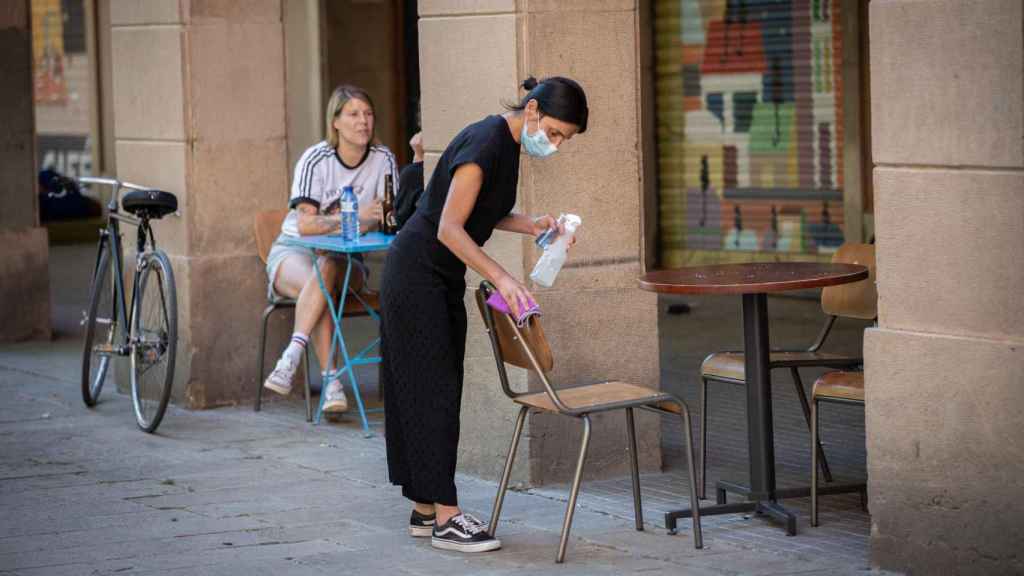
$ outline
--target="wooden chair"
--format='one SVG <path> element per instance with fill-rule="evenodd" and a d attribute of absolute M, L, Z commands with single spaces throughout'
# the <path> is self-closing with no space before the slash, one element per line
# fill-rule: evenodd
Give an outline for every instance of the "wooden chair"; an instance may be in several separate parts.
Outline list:
<path fill-rule="evenodd" d="M 591 428 L 590 414 L 620 409 L 625 410 L 635 512 L 635 526 L 638 531 L 643 531 L 634 407 L 680 417 L 686 440 L 695 548 L 703 548 L 695 476 L 695 463 L 692 445 L 689 410 L 683 401 L 671 394 L 640 386 L 616 381 L 556 390 L 546 375 L 553 368 L 553 357 L 538 316 L 531 317 L 525 327 L 518 327 L 509 315 L 497 313 L 486 304 L 486 300 L 495 290 L 488 282 L 482 282 L 476 295 L 478 306 L 489 335 L 503 392 L 520 407 L 504 469 L 488 526 L 492 536 L 496 532 L 504 498 L 527 412 L 532 409 L 582 419 L 583 435 L 556 559 L 557 564 L 563 562 L 589 444 Z M 511 390 L 506 370 L 506 363 L 535 372 L 545 390 L 537 393 L 521 393 Z"/>
<path fill-rule="evenodd" d="M 280 233 L 283 221 L 288 213 L 287 209 L 263 211 L 256 214 L 254 222 L 254 235 L 258 253 L 262 263 L 266 264 L 268 255 L 274 241 Z M 268 303 L 262 314 L 261 321 L 260 341 L 257 361 L 256 396 L 254 411 L 260 411 L 262 398 L 264 375 L 264 362 L 268 317 L 277 309 L 295 309 L 296 299 L 268 296 Z M 309 355 L 309 346 L 303 356 L 304 364 L 303 370 L 305 374 L 304 393 L 306 406 L 307 422 L 312 422 L 311 381 Z"/>
<path fill-rule="evenodd" d="M 266 264 L 268 255 L 275 239 L 279 236 L 283 222 L 288 213 L 288 209 L 264 211 L 257 213 L 254 220 L 254 235 L 258 253 L 262 262 Z M 257 361 L 257 391 L 254 410 L 260 411 L 263 388 L 264 360 L 268 317 L 276 310 L 296 307 L 296 299 L 277 297 L 268 299 L 268 304 L 262 313 L 259 351 Z M 304 357 L 306 417 L 308 423 L 313 420 L 313 411 L 311 399 L 312 388 L 309 364 L 309 346 Z M 354 296 L 347 294 L 344 305 L 344 316 L 353 317 L 369 315 Z M 372 308 L 379 311 L 379 297 L 376 293 L 364 292 L 359 295 Z"/>
<path fill-rule="evenodd" d="M 841 369 L 853 369 L 863 364 L 863 358 L 840 355 L 821 351 L 837 319 L 843 317 L 872 320 L 877 317 L 877 294 L 875 286 L 875 253 L 873 245 L 848 243 L 841 246 L 832 258 L 832 263 L 864 264 L 869 270 L 869 278 L 860 282 L 824 288 L 821 295 L 821 305 L 826 317 L 816 340 L 809 348 L 797 350 L 778 350 L 770 352 L 769 369 L 789 368 L 809 430 L 811 427 L 810 409 L 799 372 L 799 368 L 818 367 Z M 707 390 L 709 382 L 745 385 L 745 364 L 743 351 L 711 353 L 702 363 L 700 396 L 701 416 L 699 436 L 701 465 L 699 495 L 704 499 L 706 488 L 708 411 Z M 832 477 L 821 444 L 815 444 L 825 482 L 832 482 Z"/>
<path fill-rule="evenodd" d="M 843 403 L 864 405 L 865 401 L 864 378 L 863 372 L 831 372 L 820 377 L 813 385 L 811 403 L 811 433 L 813 445 L 817 444 L 819 436 L 819 429 L 818 406 L 819 402 Z M 818 454 L 816 450 L 812 450 L 811 461 L 811 526 L 818 526 L 818 489 L 817 466 Z"/>

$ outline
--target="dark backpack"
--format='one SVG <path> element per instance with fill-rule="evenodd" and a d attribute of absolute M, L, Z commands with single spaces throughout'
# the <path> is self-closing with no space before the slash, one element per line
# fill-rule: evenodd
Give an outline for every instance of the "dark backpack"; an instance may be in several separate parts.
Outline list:
<path fill-rule="evenodd" d="M 415 162 L 404 167 L 400 171 L 398 193 L 395 209 L 395 215 L 397 226 L 400 230 L 408 220 L 415 212 L 424 189 L 423 162 Z"/>

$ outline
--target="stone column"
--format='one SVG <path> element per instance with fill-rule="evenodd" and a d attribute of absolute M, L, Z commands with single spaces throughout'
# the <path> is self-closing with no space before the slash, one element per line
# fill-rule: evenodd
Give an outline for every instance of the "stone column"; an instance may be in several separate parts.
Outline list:
<path fill-rule="evenodd" d="M 556 350 L 554 381 L 564 386 L 615 380 L 659 388 L 659 349 L 656 295 L 637 289 L 644 241 L 642 228 L 643 182 L 641 150 L 639 8 L 637 0 L 530 0 L 521 2 L 520 75 L 568 75 L 581 83 L 587 92 L 590 109 L 589 130 L 570 141 L 551 159 L 524 162 L 520 191 L 527 213 L 573 212 L 584 218 L 577 245 L 552 289 L 531 286 L 545 308 L 545 329 Z M 536 482 L 560 481 L 572 477 L 582 425 L 570 419 L 541 414 L 531 418 L 531 475 Z M 624 414 L 597 415 L 588 464 L 588 477 L 628 474 Z M 658 416 L 638 412 L 638 440 L 642 469 L 660 470 L 660 429 Z M 527 239 L 524 243 L 523 274 L 528 274 L 540 252 Z"/>
<path fill-rule="evenodd" d="M 549 160 L 534 161 L 523 155 L 517 209 L 526 213 L 573 212 L 584 217 L 579 242 L 552 290 L 532 286 L 544 311 L 544 326 L 556 354 L 552 380 L 561 387 L 619 379 L 658 388 L 658 344 L 655 296 L 637 290 L 642 248 L 640 214 L 642 186 L 640 149 L 638 7 L 634 0 L 605 1 L 425 0 L 420 2 L 420 54 L 424 132 L 428 171 L 457 131 L 488 114 L 502 112 L 501 102 L 521 98 L 517 83 L 526 76 L 567 75 L 579 81 L 587 91 L 591 106 L 590 129 Z M 492 353 L 470 290 L 466 301 L 470 322 L 462 416 L 464 424 L 459 469 L 493 479 L 499 477 L 517 409 L 500 391 Z M 565 480 L 572 475 L 582 424 L 566 418 L 531 414 L 519 454 L 513 482 L 535 484 Z M 628 473 L 623 416 L 596 417 L 586 477 L 590 478 Z M 526 280 L 539 254 L 528 237 L 497 232 L 484 248 L 512 273 Z M 660 467 L 659 427 L 656 419 L 645 414 L 638 418 L 641 463 L 646 470 Z M 510 369 L 514 388 L 540 390 L 539 381 L 518 369 Z M 466 284 L 474 288 L 480 278 L 471 272 Z"/>
<path fill-rule="evenodd" d="M 265 303 L 266 277 L 256 253 L 252 230 L 255 211 L 285 206 L 288 194 L 285 117 L 285 92 L 282 8 L 280 0 L 195 2 L 137 2 L 129 0 L 111 0 L 114 107 L 118 177 L 126 180 L 167 190 L 179 196 L 180 216 L 172 215 L 155 224 L 158 243 L 171 257 L 178 289 L 179 345 L 174 400 L 195 408 L 235 402 L 255 393 L 255 363 L 260 311 Z"/>
<path fill-rule="evenodd" d="M 13 0 L 0 6 L 0 78 L 4 79 L 5 87 L 0 93 L 0 122 L 4 127 L 0 134 L 0 342 L 50 338 L 50 316 L 47 231 L 39 226 L 36 195 L 37 191 L 37 168 L 35 156 L 35 125 L 33 91 L 31 22 L 28 0 Z"/>
<path fill-rule="evenodd" d="M 466 125 L 488 115 L 501 112 L 501 102 L 515 99 L 518 76 L 516 31 L 517 29 L 516 0 L 483 0 L 472 2 L 453 0 L 419 0 L 419 42 L 421 85 L 421 106 L 426 176 L 428 180 L 438 158 L 452 138 Z M 466 299 L 469 327 L 462 408 L 462 433 L 458 469 L 487 478 L 498 478 L 516 415 L 513 405 L 500 391 L 495 363 L 470 289 Z M 497 231 L 484 249 L 504 267 L 517 275 L 523 272 L 524 244 L 516 235 Z M 531 440 L 527 431 L 522 442 L 516 470 L 517 483 L 525 480 Z M 515 388 L 522 390 L 527 387 L 525 371 L 513 368 L 509 374 Z M 478 284 L 480 278 L 471 273 L 466 283 L 471 288 Z M 522 194 L 515 209 L 523 210 Z"/>
<path fill-rule="evenodd" d="M 921 574 L 1018 574 L 1024 571 L 1020 545 L 1024 538 L 1024 434 L 1024 306 L 1022 302 L 1024 231 L 1024 16 L 1020 0 L 998 0 L 910 2 L 875 0 L 870 4 L 871 99 L 880 326 L 865 335 L 869 491 L 872 520 L 872 563 L 879 567 Z"/>

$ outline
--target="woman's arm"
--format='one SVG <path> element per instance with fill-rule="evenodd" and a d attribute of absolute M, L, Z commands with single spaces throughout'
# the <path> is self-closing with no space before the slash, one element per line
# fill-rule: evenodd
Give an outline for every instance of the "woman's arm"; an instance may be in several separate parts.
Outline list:
<path fill-rule="evenodd" d="M 564 233 L 564 226 L 560 226 L 556 218 L 549 214 L 547 214 L 533 218 L 523 214 L 515 213 L 511 213 L 496 224 L 496 228 L 500 230 L 519 233 L 533 236 L 537 236 L 552 227 L 559 226 L 559 232 Z"/>
<path fill-rule="evenodd" d="M 340 215 L 336 214 L 328 215 L 322 215 L 318 214 L 317 208 L 311 204 L 307 203 L 300 203 L 296 207 L 298 214 L 297 228 L 300 235 L 318 235 L 335 233 L 340 232 L 341 226 Z"/>
<path fill-rule="evenodd" d="M 317 235 L 337 233 L 341 231 L 341 223 L 340 212 L 324 215 L 318 214 L 317 210 L 312 204 L 302 203 L 297 206 L 298 216 L 297 228 L 300 235 Z M 360 209 L 359 219 L 360 223 L 360 233 L 365 233 L 375 229 L 379 224 L 381 207 L 379 202 L 374 202 L 365 207 Z"/>
<path fill-rule="evenodd" d="M 462 261 L 494 285 L 505 299 L 514 313 L 518 315 L 521 305 L 524 306 L 533 298 L 522 284 L 514 278 L 476 244 L 465 230 L 465 224 L 473 210 L 483 182 L 483 172 L 477 164 L 465 164 L 456 169 L 440 219 L 437 238 Z"/>
<path fill-rule="evenodd" d="M 496 224 L 496 228 L 500 230 L 519 233 L 523 234 L 536 235 L 534 220 L 526 215 L 517 213 L 511 213 Z"/>

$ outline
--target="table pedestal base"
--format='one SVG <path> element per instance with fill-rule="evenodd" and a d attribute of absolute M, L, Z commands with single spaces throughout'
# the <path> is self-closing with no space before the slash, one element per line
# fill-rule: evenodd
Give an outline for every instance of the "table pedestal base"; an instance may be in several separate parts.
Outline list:
<path fill-rule="evenodd" d="M 796 516 L 777 502 L 769 501 L 749 501 L 736 503 L 726 503 L 700 508 L 701 517 L 716 515 L 742 513 L 747 514 L 751 512 L 760 515 L 764 514 L 785 525 L 787 535 L 795 536 L 797 532 L 796 525 Z M 692 509 L 683 509 L 666 513 L 665 518 L 666 525 L 669 534 L 677 534 L 677 520 L 692 517 Z"/>
<path fill-rule="evenodd" d="M 775 500 L 765 495 L 753 493 L 748 487 L 725 481 L 719 481 L 716 486 L 716 505 L 701 508 L 700 512 L 702 516 L 753 512 L 758 515 L 765 515 L 784 526 L 789 537 L 797 534 L 796 516 Z M 862 506 L 866 508 L 866 483 L 846 483 L 819 487 L 818 496 L 845 493 L 860 493 Z M 690 518 L 692 514 L 691 509 L 683 509 L 665 513 L 665 523 L 670 535 L 677 533 L 677 520 Z M 810 496 L 809 486 L 777 490 L 774 496 L 778 499 L 804 497 Z M 727 503 L 727 493 L 741 494 L 748 498 L 746 502 Z"/>

